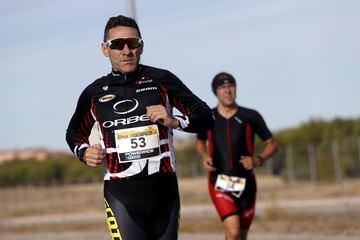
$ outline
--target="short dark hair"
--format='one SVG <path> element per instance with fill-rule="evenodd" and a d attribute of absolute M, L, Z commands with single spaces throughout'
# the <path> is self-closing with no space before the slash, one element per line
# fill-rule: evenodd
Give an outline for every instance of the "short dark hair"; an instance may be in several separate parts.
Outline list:
<path fill-rule="evenodd" d="M 110 28 L 111 29 L 120 26 L 125 26 L 135 28 L 138 32 L 140 39 L 141 37 L 141 35 L 140 30 L 137 24 L 135 19 L 121 15 L 118 16 L 110 17 L 106 24 L 104 32 L 104 37 L 103 42 L 107 41 L 108 36 Z"/>
<path fill-rule="evenodd" d="M 215 76 L 212 81 L 212 90 L 215 95 L 216 95 L 216 91 L 217 87 L 218 87 L 224 84 L 232 84 L 236 85 L 236 81 L 234 77 L 230 74 L 226 72 L 221 72 L 216 75 Z"/>

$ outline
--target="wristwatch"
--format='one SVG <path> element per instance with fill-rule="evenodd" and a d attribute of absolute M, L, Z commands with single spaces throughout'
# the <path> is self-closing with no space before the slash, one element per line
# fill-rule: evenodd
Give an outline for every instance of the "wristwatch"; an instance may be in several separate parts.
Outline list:
<path fill-rule="evenodd" d="M 262 165 L 265 160 L 265 158 L 260 155 L 256 155 L 255 159 L 256 157 L 258 159 L 257 164 L 257 166 L 262 166 Z"/>
<path fill-rule="evenodd" d="M 86 163 L 84 159 L 84 154 L 87 149 L 87 147 L 82 147 L 84 148 L 79 149 L 77 155 L 80 161 L 84 163 L 86 166 Z"/>

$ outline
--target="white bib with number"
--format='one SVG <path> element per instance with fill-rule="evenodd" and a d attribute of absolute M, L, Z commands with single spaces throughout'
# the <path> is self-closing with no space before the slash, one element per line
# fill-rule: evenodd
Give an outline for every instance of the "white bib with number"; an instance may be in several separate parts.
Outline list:
<path fill-rule="evenodd" d="M 245 188 L 246 180 L 247 179 L 233 176 L 228 176 L 223 174 L 219 174 L 217 177 L 217 179 L 215 185 L 215 189 L 225 192 L 231 192 L 234 196 L 239 197 L 244 190 Z"/>
<path fill-rule="evenodd" d="M 161 154 L 160 151 L 159 130 L 156 124 L 152 125 L 125 129 L 115 130 L 115 134 L 116 148 L 120 163 L 139 161 L 139 160 L 153 158 L 158 156 Z"/>

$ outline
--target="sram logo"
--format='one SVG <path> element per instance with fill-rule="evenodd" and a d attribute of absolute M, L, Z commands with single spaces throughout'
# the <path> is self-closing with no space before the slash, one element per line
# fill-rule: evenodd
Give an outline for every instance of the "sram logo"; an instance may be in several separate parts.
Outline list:
<path fill-rule="evenodd" d="M 138 116 L 133 116 L 126 118 L 114 119 L 116 120 L 110 121 L 106 121 L 102 124 L 104 128 L 108 128 L 115 127 L 119 125 L 127 125 L 132 124 L 137 122 L 141 122 L 150 121 L 150 120 L 145 113 L 144 115 Z"/>
<path fill-rule="evenodd" d="M 147 88 L 138 89 L 137 88 L 136 93 L 147 91 L 152 91 L 157 90 L 157 87 L 145 87 Z"/>

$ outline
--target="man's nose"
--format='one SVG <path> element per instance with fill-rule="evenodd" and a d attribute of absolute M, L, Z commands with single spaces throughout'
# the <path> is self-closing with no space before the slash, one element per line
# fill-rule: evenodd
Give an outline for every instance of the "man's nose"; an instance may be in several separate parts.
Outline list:
<path fill-rule="evenodd" d="M 127 44 L 125 44 L 123 50 L 122 48 L 122 53 L 127 55 L 127 54 L 131 53 L 131 49 L 129 48 Z"/>

